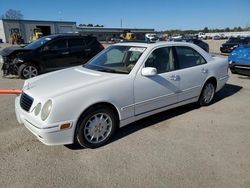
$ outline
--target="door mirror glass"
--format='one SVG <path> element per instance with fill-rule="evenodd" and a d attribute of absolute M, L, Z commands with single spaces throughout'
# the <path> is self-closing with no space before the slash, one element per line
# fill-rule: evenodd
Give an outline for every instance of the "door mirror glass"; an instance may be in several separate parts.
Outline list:
<path fill-rule="evenodd" d="M 49 47 L 48 46 L 44 46 L 42 49 L 42 51 L 48 51 L 49 49 Z"/>
<path fill-rule="evenodd" d="M 157 74 L 157 69 L 152 67 L 146 67 L 142 69 L 142 75 L 145 76 L 153 76 Z"/>

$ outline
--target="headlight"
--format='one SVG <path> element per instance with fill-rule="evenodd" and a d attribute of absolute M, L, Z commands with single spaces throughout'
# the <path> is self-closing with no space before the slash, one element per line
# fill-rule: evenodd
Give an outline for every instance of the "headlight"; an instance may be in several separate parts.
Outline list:
<path fill-rule="evenodd" d="M 44 121 L 47 119 L 51 111 L 52 107 L 52 101 L 50 100 L 48 100 L 44 105 L 41 112 L 41 119 Z"/>
<path fill-rule="evenodd" d="M 235 46 L 231 47 L 231 49 L 237 48 L 239 46 L 237 45 L 233 45 Z"/>
<path fill-rule="evenodd" d="M 40 112 L 41 110 L 41 103 L 38 103 L 35 108 L 34 114 L 37 116 Z"/>

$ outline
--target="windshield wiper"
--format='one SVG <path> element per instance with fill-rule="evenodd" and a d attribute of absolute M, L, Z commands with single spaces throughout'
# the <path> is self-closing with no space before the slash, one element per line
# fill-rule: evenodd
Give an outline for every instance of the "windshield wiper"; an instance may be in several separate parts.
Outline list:
<path fill-rule="evenodd" d="M 105 72 L 112 73 L 117 73 L 124 74 L 128 74 L 128 72 L 122 71 L 111 69 L 97 69 L 97 71 Z"/>

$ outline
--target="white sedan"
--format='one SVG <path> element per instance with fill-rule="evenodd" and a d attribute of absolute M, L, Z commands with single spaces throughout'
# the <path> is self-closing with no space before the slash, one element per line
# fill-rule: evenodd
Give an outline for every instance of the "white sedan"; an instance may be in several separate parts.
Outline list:
<path fill-rule="evenodd" d="M 197 46 L 190 43 L 161 42 L 153 44 L 139 43 L 123 43 L 112 45 L 97 55 L 85 65 L 62 70 L 42 75 L 25 81 L 22 94 L 16 98 L 15 105 L 16 115 L 19 122 L 24 124 L 40 141 L 47 145 L 70 144 L 77 142 L 84 147 L 95 148 L 103 145 L 109 141 L 116 129 L 153 114 L 183 105 L 189 103 L 197 102 L 202 106 L 211 104 L 217 91 L 218 91 L 224 86 L 228 79 L 228 65 L 227 60 L 217 57 L 213 57 Z"/>

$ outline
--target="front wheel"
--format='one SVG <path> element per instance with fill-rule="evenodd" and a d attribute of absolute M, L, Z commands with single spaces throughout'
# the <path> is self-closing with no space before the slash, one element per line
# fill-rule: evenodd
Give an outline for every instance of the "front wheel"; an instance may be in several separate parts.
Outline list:
<path fill-rule="evenodd" d="M 101 146 L 105 144 L 109 141 L 111 137 L 114 133 L 117 127 L 117 119 L 113 111 L 110 109 L 106 107 L 96 107 L 91 110 L 85 114 L 83 115 L 82 120 L 80 120 L 76 133 L 76 139 L 79 144 L 84 147 L 91 148 L 96 148 Z"/>
<path fill-rule="evenodd" d="M 207 83 L 206 83 L 202 90 L 199 100 L 199 104 L 202 106 L 207 106 L 211 104 L 214 98 L 215 92 L 215 87 L 213 83 L 209 82 Z"/>
<path fill-rule="evenodd" d="M 26 79 L 31 78 L 37 76 L 39 72 L 38 73 L 38 69 L 35 65 L 31 64 L 23 64 L 19 67 L 18 72 L 18 76 L 23 79 Z"/>

